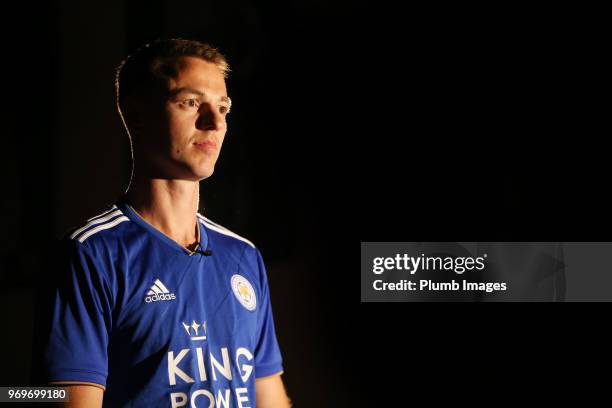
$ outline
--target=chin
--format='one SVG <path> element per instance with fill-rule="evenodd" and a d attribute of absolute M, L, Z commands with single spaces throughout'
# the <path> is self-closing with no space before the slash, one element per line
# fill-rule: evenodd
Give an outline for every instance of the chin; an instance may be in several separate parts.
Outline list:
<path fill-rule="evenodd" d="M 214 168 L 210 168 L 212 169 L 205 169 L 207 170 L 201 169 L 196 172 L 194 172 L 195 177 L 200 181 L 208 178 L 212 176 L 214 172 Z"/>

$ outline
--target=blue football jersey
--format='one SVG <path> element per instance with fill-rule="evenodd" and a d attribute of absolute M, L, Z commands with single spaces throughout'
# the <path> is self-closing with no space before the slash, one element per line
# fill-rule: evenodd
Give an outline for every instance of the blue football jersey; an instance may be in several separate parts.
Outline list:
<path fill-rule="evenodd" d="M 282 360 L 275 332 L 266 273 L 260 252 L 251 242 L 198 214 L 200 249 L 211 251 L 212 255 L 199 252 L 191 253 L 145 221 L 126 203 L 120 201 L 105 213 L 91 219 L 82 227 L 72 232 L 63 242 L 62 265 L 55 281 L 47 314 L 50 322 L 45 330 L 42 357 L 46 381 L 72 381 L 96 383 L 105 387 L 104 406 L 163 407 L 255 407 L 255 378 L 282 373 Z"/>

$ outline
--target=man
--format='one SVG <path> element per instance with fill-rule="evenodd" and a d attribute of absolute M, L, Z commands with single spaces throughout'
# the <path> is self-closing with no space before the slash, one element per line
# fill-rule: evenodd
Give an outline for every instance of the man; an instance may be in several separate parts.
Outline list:
<path fill-rule="evenodd" d="M 117 406 L 230 407 L 290 407 L 281 379 L 282 361 L 275 333 L 266 274 L 261 255 L 252 243 L 198 213 L 199 181 L 212 176 L 227 129 L 226 119 L 231 107 L 225 82 L 229 68 L 225 59 L 214 47 L 194 41 L 175 39 L 157 41 L 138 50 L 119 67 L 116 82 L 118 111 L 131 140 L 134 165 L 131 182 L 127 192 L 109 211 L 93 218 L 70 234 L 62 243 L 61 257 L 51 288 L 41 300 L 43 315 L 38 321 L 41 374 L 46 383 L 69 385 L 72 407 Z"/>

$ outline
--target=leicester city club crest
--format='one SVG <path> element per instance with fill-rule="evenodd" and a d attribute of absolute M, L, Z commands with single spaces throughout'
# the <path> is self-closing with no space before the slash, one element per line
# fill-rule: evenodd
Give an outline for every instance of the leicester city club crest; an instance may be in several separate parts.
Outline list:
<path fill-rule="evenodd" d="M 256 306 L 256 297 L 255 292 L 250 282 L 245 278 L 238 274 L 234 274 L 231 279 L 231 286 L 234 294 L 238 300 L 247 310 L 251 311 L 255 310 Z"/>

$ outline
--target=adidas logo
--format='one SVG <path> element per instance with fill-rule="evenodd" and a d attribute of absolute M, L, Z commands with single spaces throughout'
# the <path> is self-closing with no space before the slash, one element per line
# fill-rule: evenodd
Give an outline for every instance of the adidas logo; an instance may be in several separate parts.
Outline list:
<path fill-rule="evenodd" d="M 170 292 L 162 282 L 157 278 L 145 298 L 145 302 L 148 303 L 159 301 L 166 301 L 175 300 L 176 298 L 175 294 Z"/>

